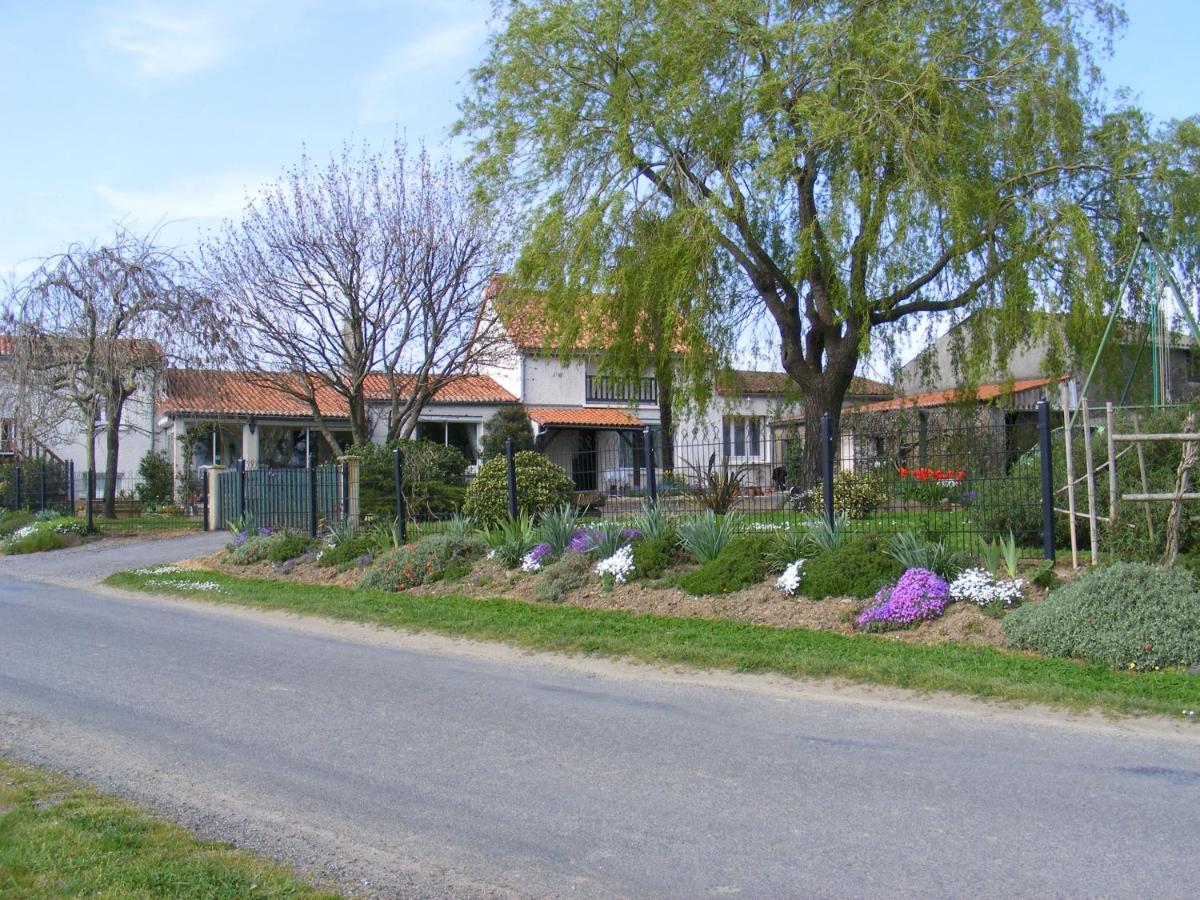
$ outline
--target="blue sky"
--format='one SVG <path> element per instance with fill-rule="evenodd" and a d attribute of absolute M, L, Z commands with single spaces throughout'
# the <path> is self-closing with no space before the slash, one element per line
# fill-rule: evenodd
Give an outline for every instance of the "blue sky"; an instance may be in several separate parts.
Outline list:
<path fill-rule="evenodd" d="M 186 246 L 198 230 L 238 213 L 247 192 L 296 161 L 304 149 L 320 159 L 349 139 L 380 146 L 401 130 L 413 141 L 443 142 L 468 70 L 480 58 L 491 12 L 488 0 L 336 0 L 195 0 L 189 3 L 137 0 L 101 3 L 0 0 L 0 104 L 6 119 L 0 151 L 0 272 L 28 270 L 33 258 L 53 253 L 69 242 L 105 236 L 115 219 L 145 227 L 170 219 L 165 238 Z M 1200 112 L 1190 45 L 1200 33 L 1200 4 L 1193 0 L 1130 0 L 1130 26 L 1105 69 L 1112 83 L 1129 86 L 1152 113 L 1166 119 Z"/>

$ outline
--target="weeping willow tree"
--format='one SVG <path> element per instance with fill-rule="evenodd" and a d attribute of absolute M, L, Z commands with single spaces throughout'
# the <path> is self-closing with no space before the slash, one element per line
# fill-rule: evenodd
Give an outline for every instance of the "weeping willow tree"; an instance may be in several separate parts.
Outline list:
<path fill-rule="evenodd" d="M 677 330 L 677 364 L 696 377 L 738 341 L 714 325 L 748 300 L 777 336 L 777 360 L 802 393 L 810 473 L 815 470 L 818 422 L 824 412 L 837 419 L 859 360 L 873 346 L 928 327 L 929 316 L 962 316 L 982 306 L 997 311 L 989 358 L 1003 355 L 1036 326 L 1033 308 L 1078 308 L 1075 331 L 1085 333 L 1103 300 L 1121 240 L 1134 234 L 1150 184 L 1182 160 L 1168 134 L 1156 150 L 1151 123 L 1134 111 L 1107 111 L 1095 61 L 1124 20 L 1119 4 L 1098 0 L 516 0 L 500 6 L 504 16 L 463 102 L 459 131 L 472 137 L 474 175 L 483 194 L 524 204 L 523 238 L 513 287 L 543 291 L 555 326 L 566 340 L 600 316 L 616 336 L 607 361 L 632 372 L 661 358 L 665 346 L 639 339 L 648 319 L 660 316 Z M 692 377 L 688 399 L 702 399 L 711 379 Z"/>

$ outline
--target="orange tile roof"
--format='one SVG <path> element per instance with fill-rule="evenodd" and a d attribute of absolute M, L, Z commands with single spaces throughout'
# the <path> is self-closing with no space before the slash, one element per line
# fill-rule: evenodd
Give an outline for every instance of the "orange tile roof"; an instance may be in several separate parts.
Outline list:
<path fill-rule="evenodd" d="M 933 407 L 953 404 L 964 399 L 962 391 L 955 389 L 949 389 L 902 397 L 870 403 L 855 408 L 855 412 L 871 412 L 910 408 Z M 1003 382 L 980 385 L 976 390 L 974 399 L 978 402 L 987 402 L 1004 395 L 1015 394 L 1045 386 L 1054 382 L 1065 380 L 1066 376 L 1057 379 L 1043 378 L 1018 380 L 1011 383 Z"/>
<path fill-rule="evenodd" d="M 614 408 L 556 407 L 527 407 L 526 412 L 530 419 L 543 427 L 639 428 L 643 424 L 619 409 Z"/>
<path fill-rule="evenodd" d="M 717 391 L 721 394 L 781 394 L 800 391 L 798 387 L 786 373 L 744 370 L 733 370 L 731 380 L 718 382 Z M 890 396 L 893 392 L 892 387 L 882 382 L 855 376 L 846 395 L 856 397 L 871 397 Z"/>
<path fill-rule="evenodd" d="M 280 376 L 266 373 L 213 370 L 168 369 L 165 381 L 165 396 L 159 408 L 167 414 L 187 414 L 286 417 L 308 418 L 312 414 L 307 402 L 271 382 Z M 434 403 L 512 403 L 517 399 L 488 376 L 464 375 L 435 393 Z M 326 386 L 319 386 L 316 391 L 317 407 L 323 417 L 342 418 L 349 416 L 346 402 L 337 392 Z M 366 398 L 377 401 L 389 398 L 387 378 L 380 373 L 367 377 Z M 298 375 L 290 378 L 298 389 L 302 384 Z M 401 388 L 412 376 L 399 376 Z"/>

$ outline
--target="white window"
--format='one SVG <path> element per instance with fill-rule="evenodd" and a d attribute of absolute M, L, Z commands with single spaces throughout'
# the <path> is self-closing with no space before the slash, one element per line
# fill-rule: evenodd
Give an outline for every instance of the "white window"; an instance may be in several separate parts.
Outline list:
<path fill-rule="evenodd" d="M 764 421 L 763 417 L 747 416 L 725 416 L 723 422 L 723 456 L 731 458 L 760 458 L 763 454 L 763 439 Z"/>

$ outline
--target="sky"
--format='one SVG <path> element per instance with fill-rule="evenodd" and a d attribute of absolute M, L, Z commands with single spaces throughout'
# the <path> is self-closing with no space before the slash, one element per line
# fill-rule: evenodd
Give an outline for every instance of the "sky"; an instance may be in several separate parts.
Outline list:
<path fill-rule="evenodd" d="M 0 148 L 0 274 L 29 272 L 37 261 L 72 242 L 104 238 L 116 220 L 143 230 L 164 222 L 162 240 L 186 248 L 200 232 L 240 213 L 248 194 L 298 161 L 303 152 L 322 160 L 348 141 L 381 147 L 397 135 L 436 147 L 446 142 L 470 68 L 481 59 L 492 13 L 489 0 L 255 0 L 118 0 L 111 2 L 0 0 L 0 103 L 5 119 Z M 1109 83 L 1131 89 L 1135 100 L 1161 120 L 1200 113 L 1191 45 L 1200 34 L 1200 3 L 1195 0 L 1128 0 L 1129 26 L 1103 67 Z"/>

